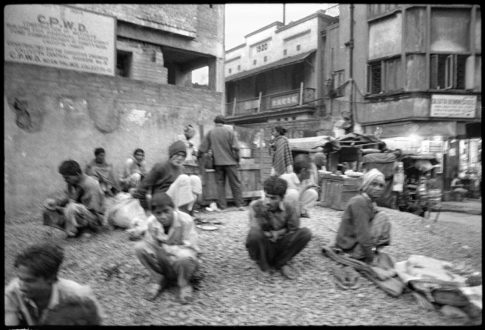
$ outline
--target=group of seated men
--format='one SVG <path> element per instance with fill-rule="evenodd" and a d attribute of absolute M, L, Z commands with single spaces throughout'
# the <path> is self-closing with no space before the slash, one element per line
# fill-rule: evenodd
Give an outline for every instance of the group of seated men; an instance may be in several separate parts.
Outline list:
<path fill-rule="evenodd" d="M 147 229 L 142 240 L 134 246 L 135 253 L 143 266 L 149 271 L 152 283 L 148 288 L 146 298 L 153 301 L 167 285 L 177 285 L 180 302 L 185 304 L 193 300 L 193 289 L 190 282 L 199 265 L 200 248 L 197 243 L 198 237 L 194 222 L 189 213 L 191 206 L 201 195 L 201 186 L 199 177 L 183 174 L 183 165 L 187 153 L 184 141 L 176 141 L 169 146 L 167 162 L 156 164 L 148 174 L 142 170 L 143 153 L 138 149 L 134 152 L 133 160 L 127 163 L 126 180 L 122 181 L 126 189 L 133 188 L 131 192 L 149 212 Z M 255 261 L 259 275 L 264 277 L 278 270 L 285 278 L 294 279 L 298 272 L 288 263 L 307 246 L 312 236 L 311 230 L 300 226 L 302 210 L 315 202 L 317 193 L 309 180 L 311 164 L 308 158 L 302 155 L 295 158 L 293 175 L 286 177 L 271 176 L 263 182 L 264 197 L 249 204 L 249 229 L 245 246 L 251 259 Z M 88 323 L 100 322 L 102 314 L 90 290 L 74 282 L 57 278 L 57 271 L 64 255 L 54 247 L 38 246 L 17 256 L 15 264 L 19 275 L 10 283 L 5 292 L 7 325 L 31 325 L 48 324 L 53 307 L 60 304 L 59 297 L 65 296 L 50 294 L 57 290 L 68 292 L 66 296 L 72 296 L 90 300 L 96 314 Z M 376 249 L 389 244 L 390 238 L 390 225 L 388 219 L 375 208 L 375 200 L 383 193 L 384 175 L 375 169 L 364 174 L 361 193 L 350 200 L 346 208 L 337 234 L 335 246 L 355 258 L 372 264 Z M 46 212 L 56 212 L 61 215 L 59 224 L 70 238 L 87 229 L 97 230 L 103 226 L 103 200 L 115 187 L 106 172 L 97 170 L 97 165 L 105 163 L 97 149 L 98 162 L 91 162 L 86 172 L 102 174 L 104 186 L 95 176 L 86 175 L 75 160 L 65 160 L 58 169 L 67 184 L 66 198 L 56 200 Z M 34 316 L 26 307 L 27 303 L 36 306 L 38 311 Z M 38 282 L 42 290 L 27 283 Z M 38 258 L 35 251 L 41 251 L 43 258 Z M 66 320 L 58 320 L 59 324 L 68 324 Z M 46 269 L 41 263 L 48 265 Z"/>

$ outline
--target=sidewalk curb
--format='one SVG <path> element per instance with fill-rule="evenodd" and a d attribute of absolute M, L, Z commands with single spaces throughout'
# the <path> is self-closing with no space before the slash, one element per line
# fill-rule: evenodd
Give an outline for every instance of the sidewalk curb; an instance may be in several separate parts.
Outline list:
<path fill-rule="evenodd" d="M 480 210 L 468 209 L 461 209 L 457 208 L 449 207 L 442 206 L 440 210 L 442 212 L 450 212 L 463 213 L 475 215 L 481 215 L 482 213 L 482 211 Z"/>

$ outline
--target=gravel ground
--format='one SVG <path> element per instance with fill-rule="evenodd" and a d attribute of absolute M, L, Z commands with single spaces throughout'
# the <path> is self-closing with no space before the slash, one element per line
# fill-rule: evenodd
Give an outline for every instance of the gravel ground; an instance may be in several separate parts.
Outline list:
<path fill-rule="evenodd" d="M 106 315 L 103 324 L 110 325 L 345 325 L 463 325 L 465 321 L 447 318 L 436 311 L 427 311 L 417 305 L 411 293 L 407 292 L 396 298 L 391 297 L 362 276 L 360 288 L 347 291 L 339 289 L 333 282 L 329 265 L 335 262 L 323 256 L 321 249 L 322 245 L 333 243 L 342 212 L 317 206 L 311 213 L 311 219 L 302 219 L 301 225 L 311 229 L 313 237 L 309 244 L 291 263 L 299 270 L 300 277 L 294 281 L 286 280 L 278 272 L 263 282 L 255 280 L 256 269 L 254 263 L 249 259 L 244 243 L 248 228 L 248 212 L 229 209 L 222 213 L 201 213 L 202 217 L 216 219 L 222 222 L 217 231 L 199 231 L 200 246 L 203 252 L 202 265 L 197 278 L 194 302 L 188 306 L 177 303 L 175 288 L 169 288 L 153 303 L 143 299 L 144 287 L 149 279 L 148 274 L 135 257 L 132 243 L 124 231 L 119 230 L 103 232 L 90 238 L 65 241 L 63 232 L 42 226 L 40 215 L 8 220 L 5 226 L 5 286 L 14 275 L 13 261 L 15 254 L 29 244 L 47 239 L 59 241 L 66 248 L 66 258 L 59 275 L 91 286 L 103 307 Z M 411 254 L 420 254 L 439 259 L 455 262 L 463 262 L 477 270 L 482 270 L 482 244 L 481 225 L 469 226 L 453 223 L 438 223 L 430 229 L 423 219 L 408 213 L 386 209 L 392 221 L 392 245 L 383 249 L 399 261 L 407 259 Z"/>

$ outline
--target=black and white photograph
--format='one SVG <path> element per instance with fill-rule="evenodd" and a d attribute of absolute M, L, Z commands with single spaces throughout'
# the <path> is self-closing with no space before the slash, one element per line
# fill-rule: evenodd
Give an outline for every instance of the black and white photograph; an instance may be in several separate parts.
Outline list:
<path fill-rule="evenodd" d="M 480 326 L 482 322 L 482 152 L 481 7 L 478 3 L 225 3 L 148 3 L 4 4 L 4 325 L 9 329 L 33 329 L 54 326 L 181 326 L 210 327 L 277 326 Z"/>

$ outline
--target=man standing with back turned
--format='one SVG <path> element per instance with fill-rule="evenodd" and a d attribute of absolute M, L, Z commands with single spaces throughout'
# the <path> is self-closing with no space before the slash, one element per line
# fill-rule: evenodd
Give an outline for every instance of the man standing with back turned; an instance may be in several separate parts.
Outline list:
<path fill-rule="evenodd" d="M 243 204 L 241 187 L 241 183 L 238 174 L 239 152 L 239 145 L 234 131 L 225 126 L 225 119 L 221 114 L 214 118 L 215 127 L 207 133 L 199 149 L 199 155 L 212 150 L 214 161 L 214 167 L 217 185 L 218 199 L 218 204 L 221 209 L 225 209 L 227 205 L 225 190 L 226 177 L 228 179 L 236 206 L 240 210 L 244 210 L 242 206 Z"/>

